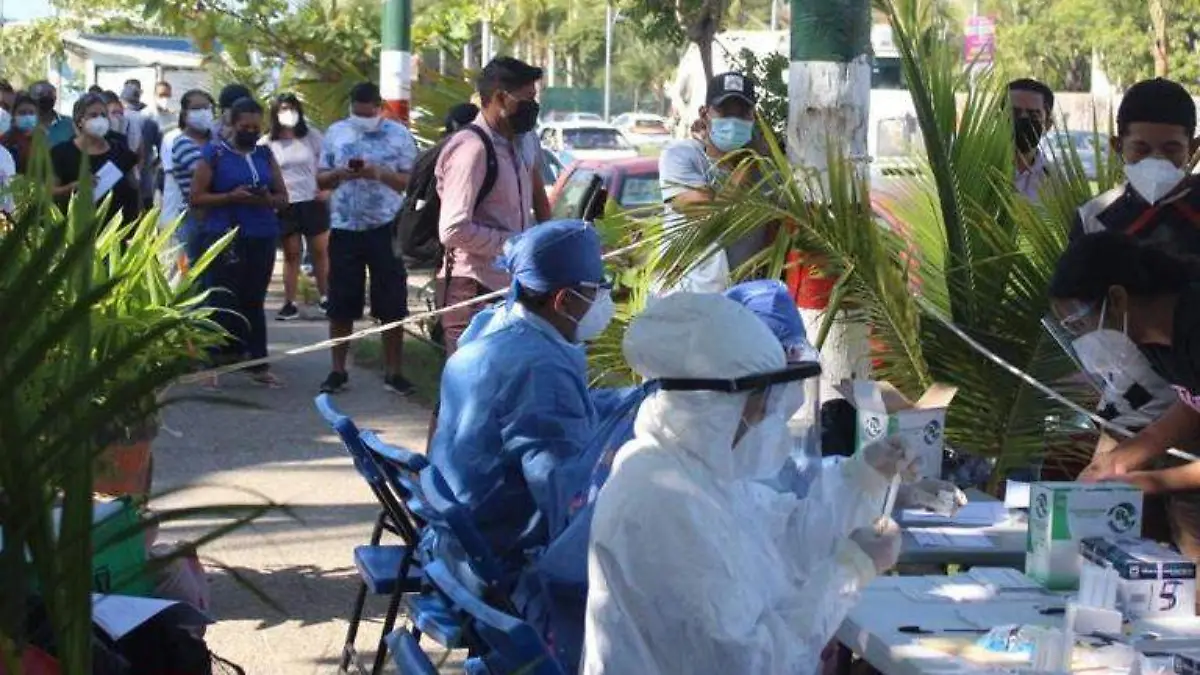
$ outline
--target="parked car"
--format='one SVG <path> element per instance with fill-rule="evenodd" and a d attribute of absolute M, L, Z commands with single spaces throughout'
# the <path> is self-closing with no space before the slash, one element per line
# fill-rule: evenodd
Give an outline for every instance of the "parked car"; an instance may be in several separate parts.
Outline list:
<path fill-rule="evenodd" d="M 543 146 L 556 153 L 559 159 L 565 166 L 576 160 L 614 160 L 638 156 L 638 151 L 620 131 L 613 126 L 600 122 L 556 122 L 545 125 L 540 132 L 540 139 Z"/>
<path fill-rule="evenodd" d="M 662 116 L 652 114 L 635 112 L 620 115 L 613 120 L 613 125 L 624 133 L 627 139 L 637 146 L 649 146 L 660 147 L 670 142 L 672 137 L 668 121 Z"/>
<path fill-rule="evenodd" d="M 542 157 L 541 172 L 547 196 L 552 195 L 555 186 L 559 177 L 563 172 L 564 166 L 553 152 L 543 146 L 541 149 Z"/>
<path fill-rule="evenodd" d="M 1043 138 L 1040 148 L 1050 163 L 1068 161 L 1072 152 L 1077 155 L 1089 180 L 1097 180 L 1098 168 L 1108 162 L 1109 149 L 1106 135 L 1087 131 L 1052 131 Z"/>
<path fill-rule="evenodd" d="M 635 157 L 613 161 L 581 160 L 569 165 L 560 176 L 551 198 L 551 212 L 553 218 L 580 218 L 584 208 L 594 197 L 597 191 L 602 188 L 607 191 L 607 198 L 626 210 L 659 205 L 662 201 L 657 158 Z"/>

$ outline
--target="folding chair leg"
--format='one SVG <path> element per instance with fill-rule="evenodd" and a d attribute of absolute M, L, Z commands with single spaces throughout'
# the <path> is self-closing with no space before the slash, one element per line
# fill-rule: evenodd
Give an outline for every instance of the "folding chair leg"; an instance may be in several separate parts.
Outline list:
<path fill-rule="evenodd" d="M 387 649 L 387 645 L 386 638 L 393 630 L 403 592 L 402 588 L 398 587 L 391 597 L 386 618 L 382 630 L 377 651 L 371 673 L 373 675 L 379 675 L 382 671 L 386 661 Z M 402 568 L 408 568 L 405 564 Z"/>
<path fill-rule="evenodd" d="M 361 580 L 352 612 L 344 645 L 341 664 L 338 673 L 344 673 L 348 671 L 349 665 L 355 651 L 355 644 L 358 630 L 364 608 L 367 591 L 367 586 Z"/>

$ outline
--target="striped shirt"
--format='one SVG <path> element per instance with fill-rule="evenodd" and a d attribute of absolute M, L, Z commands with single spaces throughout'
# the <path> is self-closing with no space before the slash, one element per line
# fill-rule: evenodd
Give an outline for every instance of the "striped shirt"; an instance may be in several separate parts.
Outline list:
<path fill-rule="evenodd" d="M 181 134 L 175 140 L 171 148 L 171 171 L 177 184 L 182 197 L 182 202 L 185 207 L 190 204 L 190 198 L 191 186 L 194 172 L 202 154 L 202 146 L 188 136 Z"/>

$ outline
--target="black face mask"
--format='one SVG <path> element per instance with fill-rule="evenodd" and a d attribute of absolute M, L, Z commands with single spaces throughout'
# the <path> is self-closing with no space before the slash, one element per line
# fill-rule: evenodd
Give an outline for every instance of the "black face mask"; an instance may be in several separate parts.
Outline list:
<path fill-rule="evenodd" d="M 1043 130 L 1040 123 L 1028 117 L 1019 117 L 1014 119 L 1013 124 L 1013 128 L 1014 140 L 1017 151 L 1023 154 L 1028 153 L 1036 148 L 1042 136 Z"/>
<path fill-rule="evenodd" d="M 53 112 L 55 107 L 56 99 L 52 97 L 44 97 L 36 100 L 37 107 L 41 113 L 46 114 Z"/>
<path fill-rule="evenodd" d="M 252 131 L 237 131 L 234 135 L 234 141 L 237 146 L 242 149 L 253 149 L 257 143 L 260 136 L 258 132 Z"/>
<path fill-rule="evenodd" d="M 540 110 L 540 106 L 536 101 L 530 100 L 521 100 L 518 103 L 516 112 L 508 116 L 509 123 L 514 134 L 522 134 L 531 131 L 536 127 Z"/>

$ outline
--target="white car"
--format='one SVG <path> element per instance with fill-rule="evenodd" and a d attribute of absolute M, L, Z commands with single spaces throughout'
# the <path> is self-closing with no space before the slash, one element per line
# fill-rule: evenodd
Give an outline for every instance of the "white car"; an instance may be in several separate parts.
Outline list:
<path fill-rule="evenodd" d="M 620 115 L 613 120 L 613 125 L 623 132 L 628 139 L 636 146 L 646 146 L 661 147 L 673 140 L 668 120 L 662 116 L 645 113 L 630 112 Z"/>
<path fill-rule="evenodd" d="M 555 153 L 564 166 L 576 160 L 599 160 L 603 161 L 635 157 L 639 154 L 636 148 L 617 128 L 602 122 L 557 122 L 546 124 L 539 133 L 542 146 Z"/>

